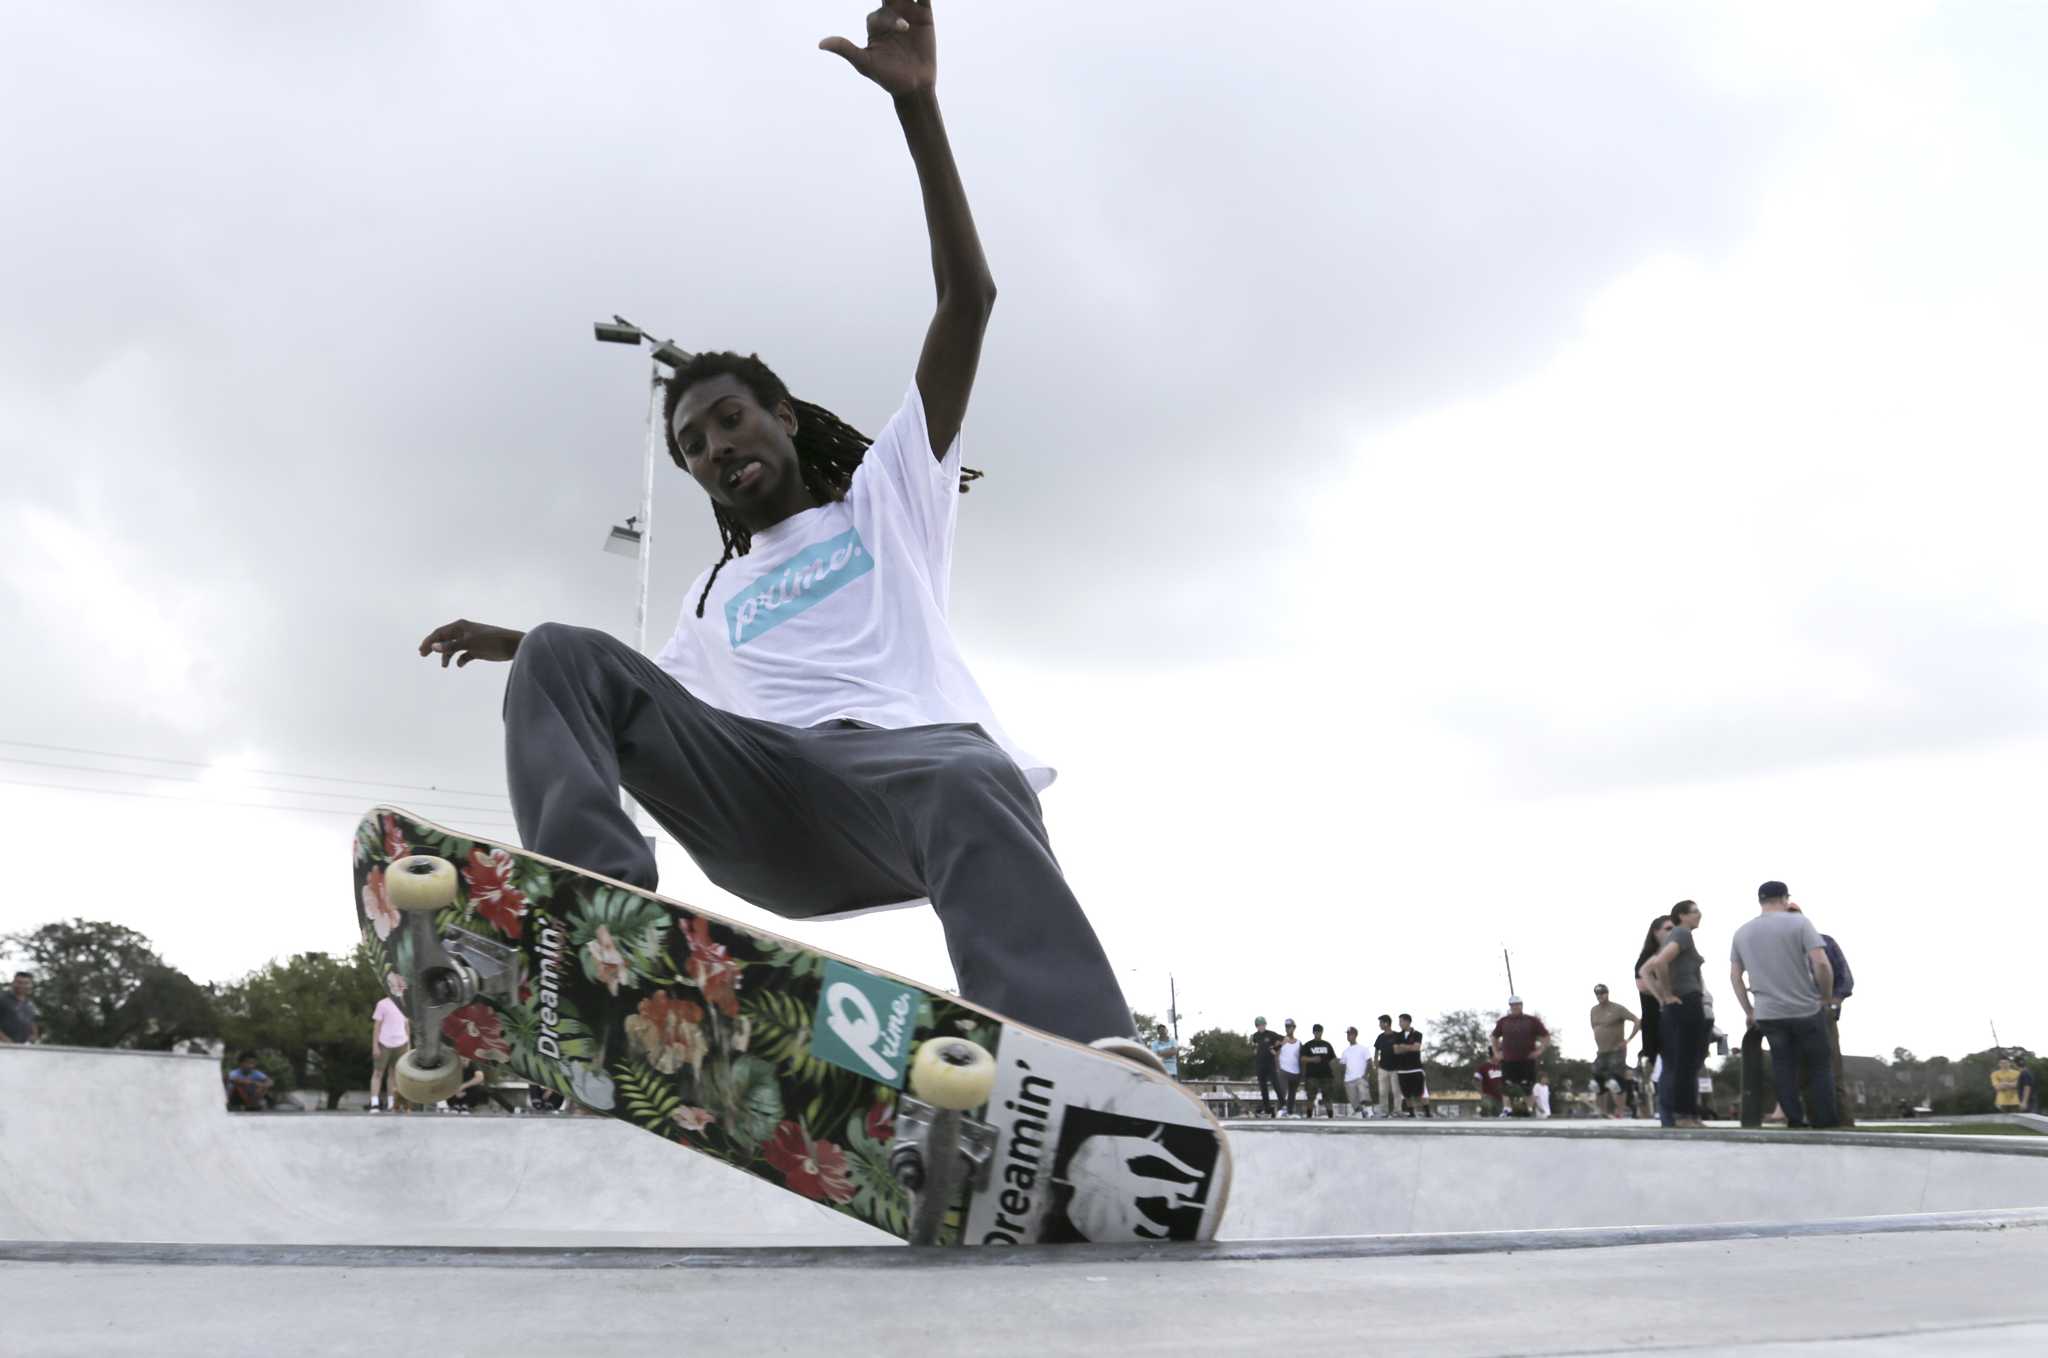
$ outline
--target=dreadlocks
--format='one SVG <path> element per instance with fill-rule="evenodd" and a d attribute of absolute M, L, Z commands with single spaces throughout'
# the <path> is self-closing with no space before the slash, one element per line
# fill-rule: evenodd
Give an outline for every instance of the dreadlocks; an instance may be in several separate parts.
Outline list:
<path fill-rule="evenodd" d="M 696 354 L 668 380 L 663 408 L 665 441 L 673 461 L 688 470 L 673 427 L 676 408 L 684 392 L 693 384 L 718 376 L 731 376 L 747 388 L 763 409 L 771 411 L 788 401 L 799 423 L 794 439 L 803 486 L 819 504 L 843 500 L 871 440 L 822 407 L 793 398 L 780 378 L 755 355 L 742 356 L 732 352 L 708 352 Z M 701 619 L 709 592 L 724 564 L 751 551 L 751 532 L 714 502 L 713 509 L 723 545 L 723 555 L 713 569 L 695 607 Z M 966 493 L 970 483 L 983 475 L 978 469 L 962 468 L 960 491 Z"/>

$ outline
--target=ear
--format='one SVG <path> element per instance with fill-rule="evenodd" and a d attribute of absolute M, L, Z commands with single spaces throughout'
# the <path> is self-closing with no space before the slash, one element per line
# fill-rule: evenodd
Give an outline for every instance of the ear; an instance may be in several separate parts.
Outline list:
<path fill-rule="evenodd" d="M 798 432 L 799 424 L 796 413 L 791 402 L 787 400 L 779 401 L 774 413 L 776 418 L 783 426 L 787 435 L 793 439 Z"/>

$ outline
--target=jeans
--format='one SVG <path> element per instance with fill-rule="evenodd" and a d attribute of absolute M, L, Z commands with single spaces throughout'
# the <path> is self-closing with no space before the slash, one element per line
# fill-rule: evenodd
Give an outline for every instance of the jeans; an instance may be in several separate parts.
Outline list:
<path fill-rule="evenodd" d="M 1279 1086 L 1282 1103 L 1287 1114 L 1293 1116 L 1294 1105 L 1301 1078 L 1298 1073 L 1282 1070 L 1279 1074 Z"/>
<path fill-rule="evenodd" d="M 1671 1126 L 1677 1118 L 1698 1119 L 1698 1074 L 1702 1061 L 1707 1027 L 1701 995 L 1695 993 L 1680 997 L 1679 1003 L 1663 1006 L 1661 1011 L 1662 1071 L 1658 1086 L 1660 1120 L 1664 1126 Z"/>
<path fill-rule="evenodd" d="M 1838 1114 L 1826 1014 L 1820 1012 L 1797 1019 L 1760 1019 L 1757 1024 L 1769 1045 L 1773 1078 L 1788 1127 L 1832 1127 L 1838 1124 Z M 1813 1106 L 1810 1124 L 1801 1098 L 1802 1080 L 1811 1091 Z"/>
<path fill-rule="evenodd" d="M 1279 1088 L 1279 1076 L 1276 1068 L 1261 1068 L 1256 1069 L 1256 1076 L 1260 1092 L 1260 1111 L 1263 1116 L 1272 1114 L 1271 1094 Z"/>

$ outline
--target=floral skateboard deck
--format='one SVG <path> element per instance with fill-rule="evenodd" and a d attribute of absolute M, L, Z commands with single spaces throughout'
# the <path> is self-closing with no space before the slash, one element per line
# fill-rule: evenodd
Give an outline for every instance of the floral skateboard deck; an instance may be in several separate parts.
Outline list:
<path fill-rule="evenodd" d="M 1226 1203 L 1231 1159 L 1221 1131 L 1198 1098 L 1165 1076 L 1124 1059 L 1025 1027 L 937 990 L 542 857 L 380 807 L 365 815 L 354 838 L 354 880 L 362 936 L 382 953 L 387 985 L 414 1020 L 410 1078 L 439 1078 L 473 1060 L 497 1065 L 572 1100 L 906 1239 L 947 1245 L 1211 1239 Z M 944 1157 L 958 1144 L 957 1172 L 922 1173 L 919 1152 Z M 935 1104 L 944 1147 L 929 1141 Z"/>

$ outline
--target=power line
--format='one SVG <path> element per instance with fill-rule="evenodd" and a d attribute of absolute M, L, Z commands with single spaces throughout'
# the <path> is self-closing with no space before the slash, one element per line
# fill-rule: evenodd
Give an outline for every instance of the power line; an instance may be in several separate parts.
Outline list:
<path fill-rule="evenodd" d="M 0 784 L 67 791 L 97 795 L 110 795 L 171 801 L 191 805 L 211 805 L 260 809 L 333 816 L 354 820 L 360 819 L 360 813 L 331 807 L 291 806 L 270 802 L 239 801 L 205 796 L 185 796 L 156 792 L 80 786 L 75 784 L 0 778 Z M 482 808 L 441 806 L 435 809 L 463 811 L 480 818 L 510 825 L 511 821 L 501 813 L 494 813 Z"/>
<path fill-rule="evenodd" d="M 257 791 L 286 795 L 344 799 L 359 804 L 365 794 L 358 792 L 330 792 L 312 789 L 266 786 L 254 784 L 215 784 L 206 779 L 177 774 L 102 768 L 72 763 L 26 759 L 16 756 L 0 755 L 0 763 L 116 777 L 167 781 L 239 791 Z M 442 803 L 414 803 L 423 806 L 434 806 L 438 809 L 470 811 L 485 814 L 503 814 L 494 808 L 472 807 Z M 402 785 L 377 785 L 388 788 Z"/>
<path fill-rule="evenodd" d="M 472 791 L 428 785 L 414 785 L 382 781 L 261 769 L 238 770 L 257 775 L 346 784 L 376 788 L 395 788 L 405 790 L 506 800 L 506 794 L 499 792 Z M 219 767 L 211 762 L 97 750 L 0 738 L 0 745 L 104 758 L 164 764 L 205 769 Z"/>

